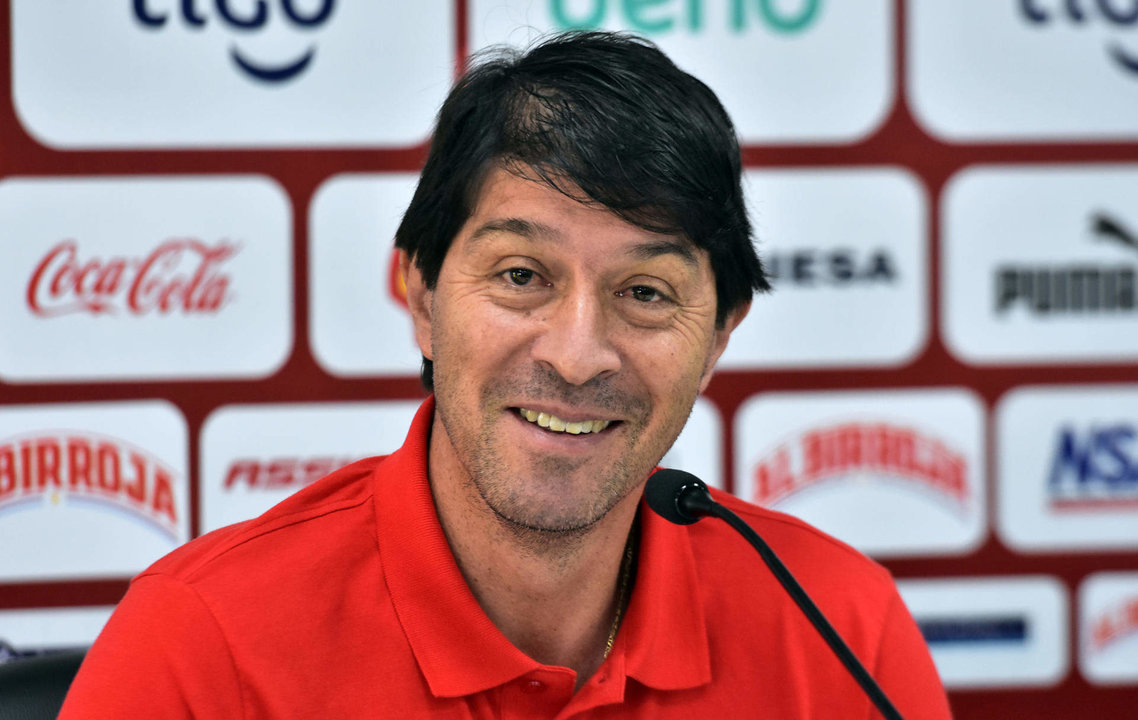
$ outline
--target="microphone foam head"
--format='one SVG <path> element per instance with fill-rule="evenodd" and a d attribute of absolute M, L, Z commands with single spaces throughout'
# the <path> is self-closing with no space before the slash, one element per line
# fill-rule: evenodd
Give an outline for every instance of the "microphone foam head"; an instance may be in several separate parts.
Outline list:
<path fill-rule="evenodd" d="M 670 522 L 682 525 L 694 524 L 701 516 L 691 514 L 682 510 L 680 502 L 686 493 L 694 490 L 704 493 L 708 492 L 705 484 L 691 473 L 674 469 L 660 469 L 648 479 L 645 489 L 645 499 L 652 510 Z"/>

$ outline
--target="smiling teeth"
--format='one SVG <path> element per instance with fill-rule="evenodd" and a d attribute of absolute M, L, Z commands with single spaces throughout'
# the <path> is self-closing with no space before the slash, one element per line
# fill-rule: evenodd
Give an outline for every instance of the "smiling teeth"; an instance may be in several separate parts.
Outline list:
<path fill-rule="evenodd" d="M 546 413 L 523 409 L 519 409 L 522 416 L 528 421 L 555 432 L 563 432 L 571 434 L 583 434 L 600 432 L 610 425 L 612 421 L 604 420 L 588 420 L 580 422 L 568 422 Z"/>

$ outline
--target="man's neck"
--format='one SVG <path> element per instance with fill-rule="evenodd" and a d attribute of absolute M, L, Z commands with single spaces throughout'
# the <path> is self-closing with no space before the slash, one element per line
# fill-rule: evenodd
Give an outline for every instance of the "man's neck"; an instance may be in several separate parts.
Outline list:
<path fill-rule="evenodd" d="M 549 533 L 512 526 L 491 512 L 468 478 L 445 467 L 430 467 L 431 486 L 440 521 L 463 576 L 486 615 L 514 645 L 541 664 L 566 667 L 576 671 L 578 688 L 589 679 L 602 664 L 621 602 L 620 593 L 622 563 L 638 505 L 638 493 L 623 499 L 602 519 L 586 530 L 570 534 Z"/>

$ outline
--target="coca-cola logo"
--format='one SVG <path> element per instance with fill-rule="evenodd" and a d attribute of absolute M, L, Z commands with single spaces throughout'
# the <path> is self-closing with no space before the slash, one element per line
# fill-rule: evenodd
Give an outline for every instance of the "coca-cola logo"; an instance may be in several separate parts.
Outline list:
<path fill-rule="evenodd" d="M 176 540 L 181 514 L 177 506 L 175 487 L 177 474 L 161 460 L 150 453 L 119 439 L 85 432 L 47 430 L 33 434 L 0 440 L 0 508 L 37 501 L 57 504 L 67 498 L 70 503 L 92 503 L 125 511 L 146 521 L 167 536 Z"/>
<path fill-rule="evenodd" d="M 132 258 L 119 256 L 82 258 L 77 240 L 65 239 L 53 246 L 33 269 L 25 297 L 29 308 L 38 317 L 55 317 L 74 313 L 105 314 L 127 313 L 135 315 L 160 314 L 215 314 L 232 300 L 231 277 L 223 272 L 223 265 L 240 250 L 237 245 L 225 240 L 212 245 L 194 238 L 178 238 L 165 241 L 145 256 Z"/>

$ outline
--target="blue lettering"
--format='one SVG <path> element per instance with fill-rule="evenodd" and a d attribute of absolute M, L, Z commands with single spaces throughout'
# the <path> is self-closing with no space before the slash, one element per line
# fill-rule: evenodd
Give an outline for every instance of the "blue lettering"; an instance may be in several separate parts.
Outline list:
<path fill-rule="evenodd" d="M 1095 437 L 1096 455 L 1106 461 L 1096 469 L 1100 478 L 1109 485 L 1116 486 L 1138 483 L 1138 457 L 1133 465 L 1124 447 L 1135 439 L 1135 429 L 1124 425 L 1120 425 L 1097 432 Z"/>
<path fill-rule="evenodd" d="M 256 0 L 256 9 L 252 18 L 242 18 L 233 14 L 229 6 L 229 0 L 216 0 L 216 5 L 218 12 L 226 23 L 241 29 L 257 29 L 262 27 L 267 23 L 268 9 L 264 0 Z"/>
<path fill-rule="evenodd" d="M 282 0 L 282 8 L 286 16 L 294 23 L 302 26 L 309 27 L 320 25 L 326 21 L 334 9 L 335 0 L 324 0 L 319 9 L 312 15 L 307 17 L 298 12 L 294 7 L 294 0 Z"/>
<path fill-rule="evenodd" d="M 1091 452 L 1089 447 L 1080 447 L 1074 431 L 1069 428 L 1064 428 L 1061 432 L 1055 456 L 1052 463 L 1049 484 L 1053 490 L 1063 484 L 1065 475 L 1073 474 L 1076 485 L 1082 486 L 1088 477 L 1091 465 L 1090 458 Z"/>
<path fill-rule="evenodd" d="M 200 15 L 195 12 L 195 0 L 182 0 L 182 15 L 184 20 L 190 25 L 196 27 L 203 27 L 206 23 L 206 18 Z"/>
<path fill-rule="evenodd" d="M 214 0 L 214 6 L 218 15 L 225 24 L 241 30 L 257 30 L 268 24 L 270 11 L 266 0 L 255 0 L 252 6 L 251 14 L 243 14 L 233 11 L 233 0 Z M 306 12 L 297 9 L 297 0 L 281 0 L 281 9 L 288 20 L 297 25 L 304 27 L 312 27 L 320 25 L 327 21 L 335 7 L 335 0 L 322 0 L 312 11 Z M 162 28 L 168 20 L 168 13 L 161 13 L 153 11 L 148 0 L 132 0 L 132 10 L 137 21 L 148 28 Z M 193 28 L 202 28 L 207 24 L 208 16 L 202 13 L 198 8 L 197 0 L 180 0 L 180 13 L 184 23 Z M 601 14 L 604 10 L 604 0 L 601 0 Z M 643 2 L 664 0 L 639 0 Z"/>
<path fill-rule="evenodd" d="M 1127 26 L 1138 24 L 1138 0 L 1095 0 L 1094 5 L 1097 9 L 1099 15 L 1111 24 Z M 1020 0 L 1020 13 L 1027 20 L 1036 24 L 1045 24 L 1051 22 L 1052 16 L 1043 6 L 1042 0 Z M 1087 22 L 1088 14 L 1084 7 L 1084 0 L 1063 0 L 1063 15 L 1069 20 L 1077 24 Z"/>
<path fill-rule="evenodd" d="M 1081 443 L 1074 430 L 1068 427 L 1061 430 L 1050 472 L 1049 485 L 1053 491 L 1070 482 L 1079 488 L 1094 484 L 1105 485 L 1113 489 L 1120 489 L 1124 486 L 1138 486 L 1138 452 L 1138 448 L 1128 449 L 1138 435 L 1133 427 L 1121 424 L 1102 428 L 1092 428 Z"/>
<path fill-rule="evenodd" d="M 1138 0 L 1130 0 L 1129 4 L 1130 6 L 1129 10 L 1116 10 L 1114 6 L 1114 0 L 1098 0 L 1097 4 L 1100 10 L 1111 22 L 1121 25 L 1132 25 L 1138 22 Z"/>
<path fill-rule="evenodd" d="M 144 25 L 155 28 L 163 26 L 167 20 L 168 15 L 155 15 L 148 13 L 146 5 L 146 0 L 133 0 L 133 11 L 137 20 Z"/>
<path fill-rule="evenodd" d="M 1029 20 L 1035 23 L 1047 23 L 1049 20 L 1049 15 L 1044 11 L 1038 8 L 1035 0 L 1021 0 L 1020 5 L 1022 14 Z"/>

